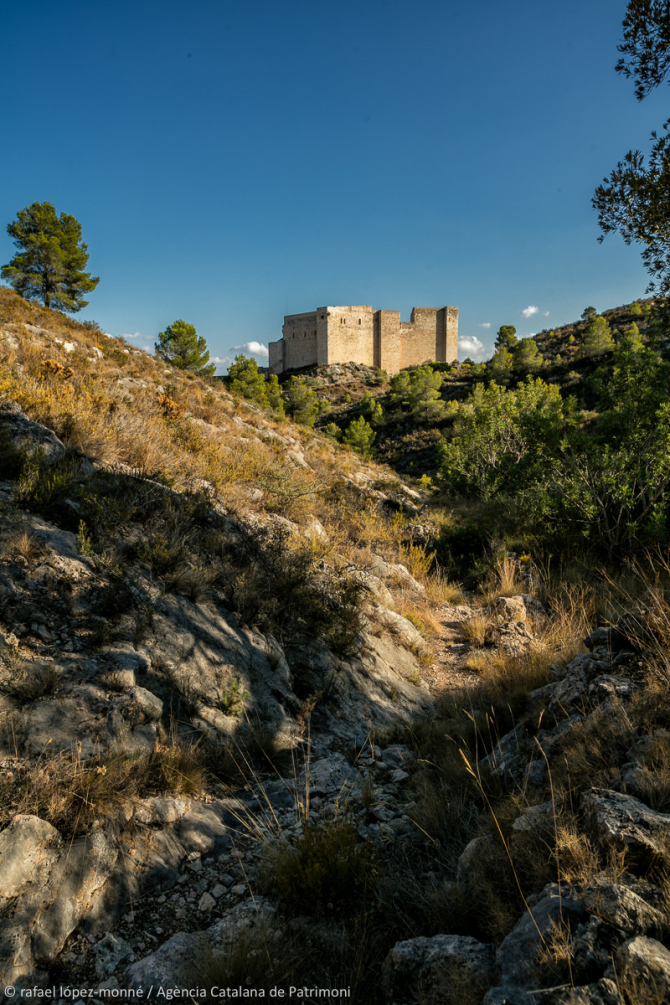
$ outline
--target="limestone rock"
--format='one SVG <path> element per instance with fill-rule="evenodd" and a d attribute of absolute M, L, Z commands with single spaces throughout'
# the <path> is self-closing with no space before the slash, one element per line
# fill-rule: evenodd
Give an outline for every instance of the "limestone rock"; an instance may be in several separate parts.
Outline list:
<path fill-rule="evenodd" d="M 198 961 L 206 952 L 207 942 L 203 933 L 178 932 L 153 953 L 129 966 L 124 972 L 125 984 L 130 991 L 147 993 L 152 985 L 156 992 L 182 986 L 188 986 L 198 980 Z"/>
<path fill-rule="evenodd" d="M 483 993 L 493 978 L 495 970 L 493 945 L 482 943 L 471 937 L 448 935 L 438 935 L 433 937 L 420 937 L 397 943 L 390 952 L 383 965 L 382 987 L 388 1001 L 394 1001 L 408 994 L 435 995 L 439 998 L 460 982 L 471 988 L 478 985 Z"/>
<path fill-rule="evenodd" d="M 176 822 L 188 812 L 191 806 L 191 800 L 182 798 L 150 797 L 138 803 L 134 808 L 134 817 L 139 823 L 165 825 Z"/>
<path fill-rule="evenodd" d="M 91 683 L 69 683 L 57 696 L 31 704 L 23 712 L 22 728 L 25 735 L 25 748 L 28 753 L 39 756 L 47 747 L 54 752 L 77 750 L 85 760 L 115 746 L 122 746 L 129 750 L 153 749 L 156 733 L 155 720 L 150 722 L 128 694 L 113 694 L 109 697 L 104 689 Z M 157 706 L 146 699 L 144 704 L 156 711 Z"/>
<path fill-rule="evenodd" d="M 44 458 L 51 462 L 55 462 L 63 456 L 66 450 L 65 446 L 52 431 L 39 423 L 30 420 L 15 401 L 0 405 L 0 433 L 6 435 L 9 440 L 15 448 L 31 455 L 40 450 Z"/>
<path fill-rule="evenodd" d="M 656 940 L 641 935 L 627 941 L 620 947 L 617 955 L 618 963 L 618 970 L 626 984 L 632 984 L 634 990 L 650 994 L 654 992 L 659 996 L 659 1000 L 666 1000 L 670 992 L 670 951 Z"/>
<path fill-rule="evenodd" d="M 216 906 L 216 901 L 209 892 L 204 892 L 201 896 L 198 905 L 198 910 L 202 913 L 209 914 Z"/>
<path fill-rule="evenodd" d="M 36 816 L 28 815 L 17 815 L 0 835 L 0 909 L 2 913 L 12 900 L 23 895 L 31 887 L 41 887 L 46 881 L 53 866 L 58 859 L 62 842 L 60 834 L 52 825 Z"/>
<path fill-rule="evenodd" d="M 605 648 L 613 653 L 626 648 L 627 642 L 625 636 L 612 627 L 599 627 L 592 632 L 584 639 L 584 643 L 591 652 L 596 648 Z"/>
<path fill-rule="evenodd" d="M 569 920 L 573 922 L 583 916 L 583 910 L 580 903 L 571 895 L 572 891 L 567 887 L 560 888 L 552 883 L 544 889 L 542 895 L 535 905 L 528 909 L 499 947 L 496 954 L 496 961 L 500 971 L 502 986 L 524 987 L 533 979 L 537 953 L 543 939 L 551 930 L 565 920 Z"/>
<path fill-rule="evenodd" d="M 350 791 L 356 782 L 358 775 L 358 770 L 351 765 L 342 754 L 334 752 L 328 757 L 317 760 L 308 768 L 303 769 L 301 777 L 301 789 L 308 785 L 310 795 L 332 795 L 340 792 L 344 795 Z"/>
<path fill-rule="evenodd" d="M 379 603 L 385 606 L 393 606 L 393 598 L 390 592 L 378 577 L 368 572 L 361 570 L 357 570 L 352 574 L 352 578 L 361 583 L 365 590 L 372 594 Z"/>
<path fill-rule="evenodd" d="M 161 989 L 170 989 L 189 986 L 189 982 L 198 984 L 200 960 L 212 951 L 224 950 L 233 943 L 240 931 L 268 922 L 273 917 L 274 909 L 267 899 L 256 896 L 228 911 L 222 919 L 203 932 L 195 933 L 179 932 L 153 953 L 129 966 L 125 972 L 125 987 L 132 991 L 143 990 L 145 994 L 154 985 L 154 994 Z"/>
<path fill-rule="evenodd" d="M 525 623 L 527 619 L 527 612 L 523 594 L 510 597 L 498 597 L 495 601 L 495 612 L 499 620 L 504 623 L 511 622 L 520 622 Z"/>
<path fill-rule="evenodd" d="M 110 976 L 122 961 L 134 958 L 132 947 L 122 938 L 109 932 L 95 947 L 95 971 L 98 978 L 102 980 Z"/>
<path fill-rule="evenodd" d="M 235 823 L 235 819 L 231 816 L 229 807 L 225 801 L 218 801 L 210 804 L 192 803 L 190 811 L 180 817 L 174 826 L 174 832 L 186 852 L 206 853 L 215 850 L 221 852 L 229 847 L 231 840 L 228 830 L 229 825 Z"/>
<path fill-rule="evenodd" d="M 643 872 L 653 859 L 666 857 L 666 843 L 670 830 L 670 816 L 651 809 L 639 800 L 631 796 L 605 789 L 592 788 L 583 794 L 581 804 L 587 827 L 595 841 L 603 847 L 625 851 L 629 867 Z"/>
<path fill-rule="evenodd" d="M 35 515 L 31 515 L 26 518 L 26 523 L 33 535 L 49 555 L 49 565 L 53 571 L 75 582 L 89 577 L 95 569 L 92 562 L 79 554 L 77 538 L 75 534 L 62 530 L 40 517 Z"/>
<path fill-rule="evenodd" d="M 0 835 L 0 908 L 2 912 L 0 931 L 0 980 L 5 983 L 36 980 L 55 958 L 86 912 L 97 891 L 102 887 L 115 865 L 117 849 L 114 839 L 101 830 L 65 843 L 58 831 L 45 821 L 33 816 L 17 816 Z"/>
<path fill-rule="evenodd" d="M 383 580 L 389 580 L 397 585 L 415 592 L 421 593 L 425 592 L 425 588 L 412 576 L 404 565 L 400 563 L 388 563 L 377 555 L 373 555 L 371 567 L 373 573 Z"/>
<path fill-rule="evenodd" d="M 663 915 L 658 909 L 651 906 L 640 896 L 627 886 L 613 883 L 600 883 L 587 889 L 582 897 L 583 906 L 591 913 L 596 915 L 604 921 L 613 926 L 633 935 L 660 935 L 668 928 Z"/>
<path fill-rule="evenodd" d="M 528 763 L 528 755 L 525 748 L 529 733 L 520 723 L 512 731 L 501 738 L 495 745 L 491 753 L 480 762 L 495 775 L 502 777 L 506 775 L 516 780 L 523 778 Z"/>

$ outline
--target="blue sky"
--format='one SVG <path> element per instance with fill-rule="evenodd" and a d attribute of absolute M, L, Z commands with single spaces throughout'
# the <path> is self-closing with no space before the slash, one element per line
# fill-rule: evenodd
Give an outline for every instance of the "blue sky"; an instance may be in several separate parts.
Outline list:
<path fill-rule="evenodd" d="M 626 3 L 621 0 L 412 0 L 237 0 L 62 0 L 0 5 L 0 49 L 3 89 L 3 153 L 0 163 L 0 265 L 10 260 L 14 248 L 3 226 L 32 201 L 48 201 L 79 218 L 90 253 L 89 269 L 102 280 L 80 317 L 96 319 L 106 331 L 148 346 L 165 326 L 179 317 L 194 324 L 223 368 L 236 347 L 280 338 L 283 315 L 329 304 L 364 304 L 401 311 L 407 321 L 412 306 L 459 306 L 461 337 L 491 345 L 500 324 L 514 324 L 522 336 L 576 319 L 587 304 L 602 310 L 642 296 L 648 281 L 637 248 L 627 248 L 615 234 L 601 244 L 590 200 L 595 187 L 630 147 L 647 150 L 649 133 L 667 118 L 667 90 L 636 103 L 632 85 L 613 71 Z"/>

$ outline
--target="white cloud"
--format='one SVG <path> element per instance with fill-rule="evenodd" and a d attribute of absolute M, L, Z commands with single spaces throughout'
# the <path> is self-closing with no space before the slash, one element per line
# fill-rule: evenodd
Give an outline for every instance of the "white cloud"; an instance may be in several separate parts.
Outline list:
<path fill-rule="evenodd" d="M 481 323 L 479 326 L 486 329 L 490 329 L 491 327 L 491 323 Z"/>
<path fill-rule="evenodd" d="M 546 311 L 542 313 L 544 317 L 548 317 L 550 313 L 549 311 Z"/>
<path fill-rule="evenodd" d="M 472 336 L 466 337 L 459 337 L 458 344 L 460 357 L 470 357 L 479 363 L 486 353 L 486 348 L 482 342 L 476 337 Z"/>
<path fill-rule="evenodd" d="M 133 334 L 125 333 L 120 336 L 121 338 L 130 340 L 141 339 L 146 339 L 146 337 L 142 332 L 137 331 Z"/>
<path fill-rule="evenodd" d="M 540 309 L 536 306 L 530 305 L 526 308 L 520 312 L 526 319 L 538 313 Z"/>
<path fill-rule="evenodd" d="M 221 357 L 215 356 L 210 358 L 212 362 L 217 364 L 217 368 L 216 373 L 219 375 L 224 375 L 228 373 L 229 366 L 233 363 L 233 358 L 228 356 Z"/>
<path fill-rule="evenodd" d="M 256 355 L 268 358 L 269 356 L 269 351 L 267 347 L 256 341 L 251 341 L 244 344 L 238 345 L 232 347 L 233 350 L 242 351 L 254 355 Z"/>

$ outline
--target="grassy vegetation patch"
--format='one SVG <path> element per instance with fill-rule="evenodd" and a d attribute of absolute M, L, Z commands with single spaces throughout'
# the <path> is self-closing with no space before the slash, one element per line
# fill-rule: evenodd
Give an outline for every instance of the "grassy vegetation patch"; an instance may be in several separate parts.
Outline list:
<path fill-rule="evenodd" d="M 293 844 L 278 842 L 269 848 L 267 881 L 269 888 L 274 891 L 283 907 L 291 913 L 312 915 L 318 918 L 350 916 L 359 912 L 372 897 L 375 882 L 380 874 L 382 864 L 373 844 L 359 842 L 355 824 L 344 814 L 317 823 L 305 822 L 302 832 Z"/>

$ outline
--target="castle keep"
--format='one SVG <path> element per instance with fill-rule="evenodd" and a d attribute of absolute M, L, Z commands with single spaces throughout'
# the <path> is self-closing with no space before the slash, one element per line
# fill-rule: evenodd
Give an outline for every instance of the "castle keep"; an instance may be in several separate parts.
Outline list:
<path fill-rule="evenodd" d="M 400 311 L 376 310 L 369 306 L 328 306 L 307 313 L 285 316 L 281 340 L 269 343 L 269 372 L 275 374 L 305 366 L 355 362 L 385 370 L 389 374 L 394 374 L 409 366 L 438 361 L 451 363 L 457 360 L 458 346 L 458 307 L 430 308 L 413 308 L 410 322 L 400 322 Z"/>

